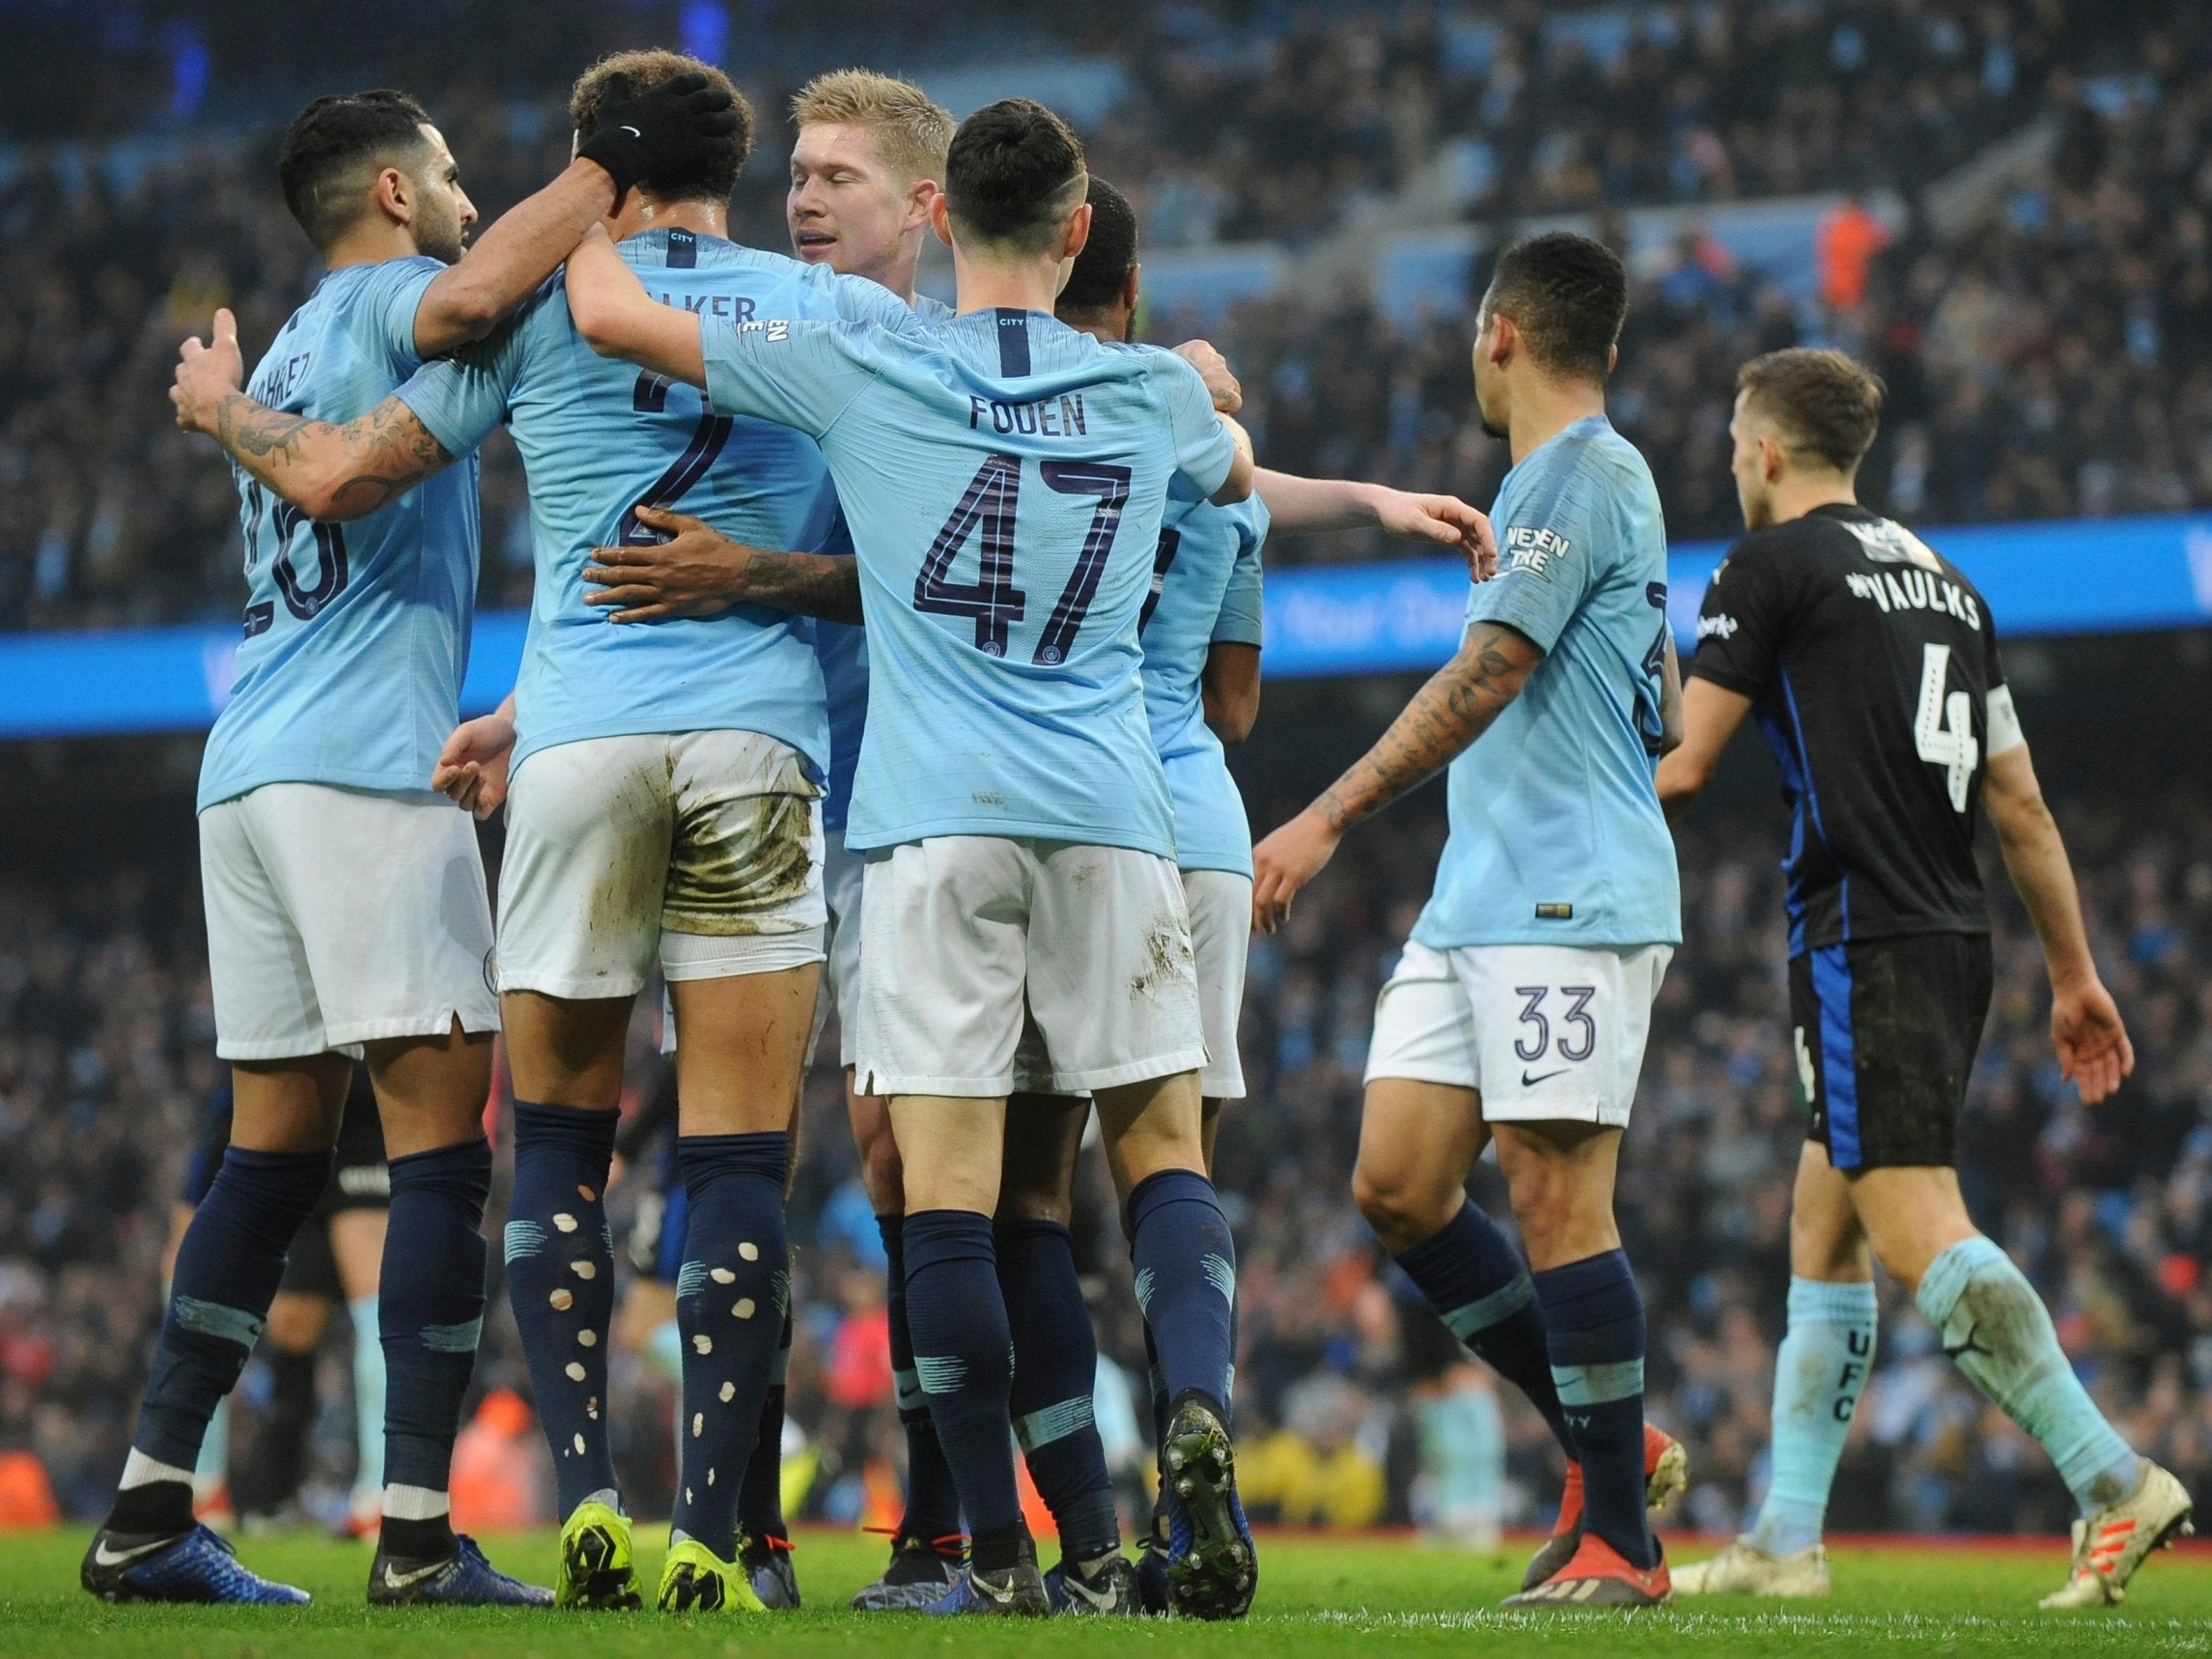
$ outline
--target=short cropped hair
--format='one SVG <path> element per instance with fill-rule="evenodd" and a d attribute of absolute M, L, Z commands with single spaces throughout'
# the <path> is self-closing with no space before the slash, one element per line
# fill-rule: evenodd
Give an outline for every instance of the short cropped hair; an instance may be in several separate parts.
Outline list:
<path fill-rule="evenodd" d="M 1627 275 L 1622 262 L 1613 252 L 1593 239 L 1567 232 L 1551 232 L 1511 244 L 1499 258 L 1482 309 L 1511 318 L 1526 340 L 1535 361 L 1552 372 L 1604 383 L 1610 371 L 1610 357 L 1627 314 Z"/>
<path fill-rule="evenodd" d="M 1093 211 L 1090 234 L 1057 299 L 1060 310 L 1093 310 L 1116 305 L 1122 297 L 1131 268 L 1136 264 L 1138 234 L 1135 212 L 1124 195 L 1109 183 L 1094 175 L 1089 177 L 1087 200 Z"/>
<path fill-rule="evenodd" d="M 925 179 L 941 183 L 944 176 L 947 151 L 957 126 L 953 117 L 913 84 L 862 69 L 851 68 L 822 73 L 805 84 L 792 98 L 792 118 L 797 127 L 818 124 L 857 127 L 870 131 L 884 166 L 909 183 Z"/>
<path fill-rule="evenodd" d="M 593 65 L 574 83 L 568 110 L 579 140 L 587 139 L 598 129 L 606 110 L 686 73 L 701 73 L 730 95 L 737 125 L 733 133 L 705 157 L 666 176 L 647 177 L 637 183 L 651 196 L 665 202 L 695 201 L 727 202 L 752 146 L 752 115 L 748 102 L 720 69 L 691 57 L 661 48 L 615 52 Z"/>
<path fill-rule="evenodd" d="M 1854 473 L 1877 435 L 1886 386 L 1879 376 L 1842 351 L 1830 349 L 1793 348 L 1765 353 L 1744 364 L 1737 374 L 1737 390 L 1750 394 L 1749 406 L 1775 423 L 1792 453 L 1811 457 L 1846 475 Z"/>
<path fill-rule="evenodd" d="M 387 163 L 410 168 L 422 160 L 429 143 L 420 129 L 431 118 L 418 100 L 400 91 L 382 89 L 317 98 L 294 120 L 281 141 L 278 164 L 279 183 L 287 207 L 317 248 L 324 251 L 354 223 L 364 207 L 363 192 L 372 175 Z"/>
<path fill-rule="evenodd" d="M 1044 253 L 1062 221 L 1086 198 L 1087 175 L 1083 148 L 1066 124 L 1049 108 L 1027 98 L 1009 98 L 980 108 L 960 124 L 948 149 L 944 185 L 950 216 L 958 233 L 975 240 L 1011 245 L 1026 253 Z"/>

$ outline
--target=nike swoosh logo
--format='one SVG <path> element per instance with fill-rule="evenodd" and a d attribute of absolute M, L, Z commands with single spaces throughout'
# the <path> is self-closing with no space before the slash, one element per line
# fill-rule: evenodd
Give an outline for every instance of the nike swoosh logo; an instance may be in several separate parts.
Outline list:
<path fill-rule="evenodd" d="M 1521 1078 L 1522 1086 L 1528 1087 L 1564 1074 L 1566 1068 L 1560 1068 L 1554 1071 L 1532 1077 L 1525 1070 Z"/>
<path fill-rule="evenodd" d="M 397 1572 L 388 1561 L 385 1566 L 383 1580 L 386 1588 L 394 1589 L 406 1589 L 434 1576 L 448 1564 L 443 1561 L 436 1561 L 428 1566 L 404 1573 Z"/>
<path fill-rule="evenodd" d="M 96 1565 L 103 1567 L 119 1566 L 161 1549 L 176 1540 L 170 1539 L 159 1539 L 151 1543 L 121 1552 L 111 1551 L 104 1540 L 96 1543 L 95 1558 Z"/>
<path fill-rule="evenodd" d="M 624 125 L 620 129 L 634 137 L 642 138 L 642 132 L 634 127 Z"/>

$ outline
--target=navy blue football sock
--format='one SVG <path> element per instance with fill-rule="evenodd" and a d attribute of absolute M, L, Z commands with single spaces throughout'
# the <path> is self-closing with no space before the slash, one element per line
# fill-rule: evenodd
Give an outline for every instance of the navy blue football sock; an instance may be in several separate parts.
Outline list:
<path fill-rule="evenodd" d="M 564 1519 L 595 1493 L 608 1503 L 618 1487 L 605 1415 L 608 1336 L 614 1300 L 613 1251 L 602 1201 L 618 1126 L 618 1113 L 515 1102 L 515 1176 L 504 1238 L 509 1295 L 556 1474 L 558 1513 Z"/>
<path fill-rule="evenodd" d="M 1537 1305 L 1533 1281 L 1519 1252 L 1484 1212 L 1469 1201 L 1445 1227 L 1394 1258 L 1446 1325 L 1469 1348 L 1520 1389 L 1543 1417 L 1570 1460 L 1578 1455 L 1562 1413 L 1553 1372 L 1543 1313 Z"/>
<path fill-rule="evenodd" d="M 187 1482 L 215 1405 L 233 1390 L 263 1327 L 282 1277 L 291 1241 L 324 1192 L 334 1161 L 331 1152 L 288 1153 L 247 1150 L 232 1145 L 182 1241 L 174 1271 L 171 1296 L 132 1445 L 141 1473 L 148 1463 L 183 1472 Z M 183 1525 L 190 1525 L 188 1483 Z"/>
<path fill-rule="evenodd" d="M 1584 1486 L 1584 1529 L 1607 1540 L 1631 1565 L 1647 1568 L 1657 1563 L 1659 1554 L 1646 1519 L 1643 1426 L 1643 1372 L 1647 1326 L 1640 1295 L 1625 1254 L 1618 1249 L 1532 1276 L 1545 1324 L 1555 1385 L 1582 1468 Z"/>
<path fill-rule="evenodd" d="M 739 1524 L 743 1533 L 753 1539 L 788 1540 L 789 1532 L 781 1499 L 781 1455 L 786 1408 L 786 1385 L 795 1327 L 788 1305 L 784 1313 L 779 1341 L 739 1499 Z"/>
<path fill-rule="evenodd" d="M 1009 1400 L 1013 1359 L 1006 1309 L 997 1282 L 990 1218 L 969 1211 L 933 1210 L 906 1216 L 904 1230 L 908 1312 L 917 1376 L 973 1535 L 1002 1537 L 1021 1526 L 1022 1514 L 1012 1454 Z"/>
<path fill-rule="evenodd" d="M 895 1214 L 876 1217 L 887 1262 L 887 1319 L 898 1416 L 905 1433 L 908 1460 L 905 1510 L 899 1526 L 900 1534 L 934 1541 L 958 1535 L 962 1532 L 959 1495 L 940 1445 L 927 1400 L 919 1386 L 907 1312 L 906 1270 L 903 1237 L 904 1216 Z"/>
<path fill-rule="evenodd" d="M 1037 1491 L 1051 1513 L 1064 1558 L 1084 1563 L 1117 1550 L 1121 1543 L 1111 1480 L 1092 1408 L 1098 1367 L 1095 1336 L 1076 1264 L 1070 1229 L 1046 1219 L 1001 1223 L 994 1228 L 997 1279 L 1008 1315 L 1015 1354 L 1010 1404 L 1014 1429 Z"/>
<path fill-rule="evenodd" d="M 1194 1390 L 1226 1415 L 1234 1359 L 1230 1341 L 1235 1289 L 1234 1245 L 1212 1182 L 1194 1170 L 1163 1170 L 1147 1177 L 1132 1191 L 1128 1205 L 1137 1298 L 1155 1341 L 1165 1396 L 1172 1401 Z"/>
<path fill-rule="evenodd" d="M 378 1325 L 386 1372 L 384 1489 L 410 1488 L 397 1506 L 418 1513 L 447 1490 L 452 1452 L 479 1342 L 485 1308 L 488 1250 L 481 1228 L 492 1172 L 491 1146 L 480 1136 L 460 1143 L 389 1160 L 390 1209 L 381 1267 Z"/>
<path fill-rule="evenodd" d="M 687 1197 L 688 1223 L 678 1281 L 677 1313 L 683 1343 L 683 1406 L 680 1476 L 672 1519 L 672 1539 L 696 1538 L 721 1561 L 736 1556 L 740 1495 L 755 1445 L 777 1353 L 789 1290 L 784 1195 L 791 1137 L 781 1130 L 744 1134 L 679 1137 L 676 1159 Z"/>

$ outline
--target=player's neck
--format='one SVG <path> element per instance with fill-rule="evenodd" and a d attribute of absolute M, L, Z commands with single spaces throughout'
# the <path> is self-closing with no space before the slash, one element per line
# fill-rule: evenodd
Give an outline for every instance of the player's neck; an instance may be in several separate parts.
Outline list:
<path fill-rule="evenodd" d="M 1576 421 L 1607 412 L 1603 386 L 1582 381 L 1533 376 L 1514 390 L 1508 424 L 1508 440 L 1512 462 L 1518 464 Z"/>
<path fill-rule="evenodd" d="M 728 240 L 727 210 L 720 204 L 703 200 L 658 202 L 633 188 L 620 212 L 607 222 L 611 237 L 618 242 L 651 230 L 678 229 Z"/>
<path fill-rule="evenodd" d="M 1061 281 L 1061 262 L 1039 260 L 1009 264 L 966 260 L 956 243 L 953 250 L 957 288 L 956 312 L 963 316 L 991 308 L 1052 312 Z"/>
<path fill-rule="evenodd" d="M 1829 475 L 1824 477 L 1789 477 L 1776 483 L 1771 499 L 1774 522 L 1780 523 L 1803 518 L 1817 508 L 1828 505 L 1857 505 L 1854 480 Z"/>
<path fill-rule="evenodd" d="M 415 256 L 420 251 L 406 227 L 370 216 L 374 222 L 363 223 L 334 241 L 325 253 L 326 267 L 333 270 L 348 267 L 375 264 L 396 259 Z"/>
<path fill-rule="evenodd" d="M 902 238 L 881 269 L 864 273 L 910 306 L 916 302 L 918 269 L 920 251 L 920 234 L 918 230 L 913 234 Z"/>

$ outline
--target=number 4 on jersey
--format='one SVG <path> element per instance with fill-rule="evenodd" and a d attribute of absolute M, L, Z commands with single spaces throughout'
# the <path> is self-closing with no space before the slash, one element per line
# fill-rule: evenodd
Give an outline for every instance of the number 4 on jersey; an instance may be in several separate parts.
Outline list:
<path fill-rule="evenodd" d="M 1923 761 L 1946 769 L 1949 798 L 1955 811 L 1968 811 L 1969 793 L 1979 759 L 1979 747 L 1972 724 L 1972 696 L 1965 690 L 1946 692 L 1951 648 L 1946 644 L 1929 643 L 1924 646 L 1923 666 L 1915 727 L 1917 752 Z"/>

